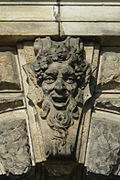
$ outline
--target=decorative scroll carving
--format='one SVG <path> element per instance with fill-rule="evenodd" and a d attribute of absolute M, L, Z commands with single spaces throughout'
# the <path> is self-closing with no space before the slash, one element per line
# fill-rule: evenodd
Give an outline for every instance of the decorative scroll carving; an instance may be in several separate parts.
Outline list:
<path fill-rule="evenodd" d="M 24 66 L 24 68 L 27 74 L 30 87 L 29 88 L 28 97 L 30 101 L 35 107 L 35 113 L 36 121 L 39 121 L 41 129 L 43 136 L 45 147 L 46 157 L 63 155 L 61 156 L 71 156 L 75 150 L 75 143 L 77 134 L 77 130 L 80 123 L 80 119 L 83 102 L 83 93 L 85 88 L 89 82 L 91 74 L 91 70 L 90 66 L 85 59 L 85 54 L 84 50 L 83 43 L 79 38 L 68 38 L 64 41 L 58 42 L 52 41 L 49 37 L 42 39 L 38 38 L 35 42 L 35 48 L 36 56 L 35 61 Z"/>

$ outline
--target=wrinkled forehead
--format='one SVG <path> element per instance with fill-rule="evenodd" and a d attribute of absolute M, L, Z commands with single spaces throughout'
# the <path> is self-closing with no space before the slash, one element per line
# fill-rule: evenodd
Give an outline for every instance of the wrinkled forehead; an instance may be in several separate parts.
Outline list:
<path fill-rule="evenodd" d="M 50 64 L 48 68 L 45 72 L 45 74 L 57 74 L 61 72 L 63 74 L 71 74 L 71 75 L 75 74 L 75 72 L 73 68 L 67 63 L 69 62 L 61 62 L 63 63 L 59 62 L 61 63 L 57 62 L 52 62 L 54 63 Z"/>

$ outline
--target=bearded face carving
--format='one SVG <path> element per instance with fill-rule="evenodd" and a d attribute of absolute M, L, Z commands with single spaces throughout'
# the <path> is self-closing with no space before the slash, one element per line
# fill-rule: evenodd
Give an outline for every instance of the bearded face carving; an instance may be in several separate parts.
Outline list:
<path fill-rule="evenodd" d="M 53 62 L 45 72 L 43 78 L 42 88 L 45 94 L 56 109 L 61 110 L 66 110 L 68 104 L 70 100 L 70 98 L 75 96 L 75 91 L 76 93 L 77 84 L 74 69 L 67 63 L 63 63 L 55 62 L 54 64 Z"/>
<path fill-rule="evenodd" d="M 41 127 L 43 135 L 45 142 L 45 146 L 46 156 L 57 156 L 61 155 L 65 156 L 67 154 L 68 156 L 72 154 L 74 150 L 75 142 L 76 141 L 77 129 L 80 123 L 80 118 L 82 107 L 82 99 L 83 91 L 85 87 L 89 80 L 90 74 L 91 73 L 89 64 L 85 61 L 85 55 L 82 42 L 80 42 L 80 39 L 70 39 L 70 38 L 62 42 L 55 42 L 48 38 L 48 40 L 46 37 L 47 45 L 39 38 L 39 47 L 37 47 L 37 53 L 35 61 L 31 65 L 33 71 L 34 71 L 38 89 L 40 89 L 40 96 L 42 97 L 40 101 L 36 103 L 39 110 L 39 114 L 41 123 Z M 71 45 L 71 42 L 74 40 L 75 46 Z M 30 97 L 29 95 L 29 99 L 33 99 Z"/>
<path fill-rule="evenodd" d="M 78 118 L 78 112 L 77 105 L 74 99 L 77 89 L 77 84 L 74 69 L 67 63 L 69 62 L 64 63 L 64 62 L 55 62 L 51 64 L 50 63 L 49 67 L 45 72 L 43 76 L 42 89 L 45 95 L 46 103 L 47 101 L 50 106 L 50 110 L 49 115 L 47 121 L 48 121 L 48 125 L 55 131 L 57 131 L 57 137 L 59 131 L 59 138 L 63 138 L 60 140 L 64 140 L 63 142 L 65 143 L 65 139 L 67 134 L 67 130 L 72 123 L 73 123 L 72 110 L 70 106 L 75 106 L 74 109 L 74 111 L 77 115 L 77 120 Z M 42 118 L 42 113 L 41 116 Z"/>

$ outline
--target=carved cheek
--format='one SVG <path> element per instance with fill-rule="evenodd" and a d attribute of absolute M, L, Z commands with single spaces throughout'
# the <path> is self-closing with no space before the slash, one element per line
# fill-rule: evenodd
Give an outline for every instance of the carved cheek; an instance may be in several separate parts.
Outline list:
<path fill-rule="evenodd" d="M 68 91 L 73 94 L 75 92 L 77 87 L 77 83 L 72 83 L 74 84 L 68 84 L 67 87 Z"/>
<path fill-rule="evenodd" d="M 50 84 L 44 83 L 43 81 L 42 88 L 43 90 L 46 95 L 48 95 L 54 88 L 54 83 Z"/>

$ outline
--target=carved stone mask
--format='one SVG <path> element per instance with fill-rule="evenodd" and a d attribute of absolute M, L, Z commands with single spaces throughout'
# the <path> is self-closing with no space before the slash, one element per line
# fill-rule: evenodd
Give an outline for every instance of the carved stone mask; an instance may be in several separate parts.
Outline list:
<path fill-rule="evenodd" d="M 74 69 L 67 63 L 69 62 L 65 62 L 59 63 L 60 62 L 55 62 L 51 64 L 50 64 L 48 68 L 45 72 L 43 76 L 42 88 L 45 94 L 52 103 L 53 105 L 56 109 L 60 109 L 65 110 L 67 106 L 71 96 L 74 97 L 76 92 L 77 84 L 76 80 L 75 73 Z"/>
<path fill-rule="evenodd" d="M 75 141 L 75 137 L 77 132 L 76 130 L 79 124 L 80 115 L 82 107 L 82 92 L 87 84 L 89 80 L 89 76 L 91 75 L 91 70 L 89 65 L 85 59 L 85 55 L 83 47 L 83 43 L 81 42 L 79 38 L 69 38 L 64 41 L 58 42 L 53 41 L 49 38 L 41 39 L 39 38 L 37 49 L 37 54 L 34 62 L 30 64 L 35 74 L 37 82 L 34 89 L 37 93 L 39 97 L 33 95 L 33 100 L 31 94 L 29 97 L 37 109 L 40 117 L 41 124 L 44 124 L 43 129 L 45 144 L 46 154 L 57 155 L 59 150 L 63 155 L 66 151 L 69 155 L 72 153 Z M 69 130 L 73 125 L 75 130 L 72 130 L 72 138 L 69 134 Z M 65 145 L 67 142 L 67 136 L 70 140 L 70 144 L 69 142 L 66 147 Z M 35 102 L 34 97 L 38 98 L 41 97 L 40 100 Z M 75 45 L 71 45 L 73 40 Z M 50 141 L 52 145 L 48 142 Z M 49 148 L 47 146 L 49 143 Z M 55 151 L 55 149 L 60 149 Z M 45 134 L 48 133 L 48 136 Z M 67 147 L 67 151 L 65 149 Z M 54 150 L 51 150 L 53 148 Z M 48 148 L 49 152 L 48 154 Z"/>

